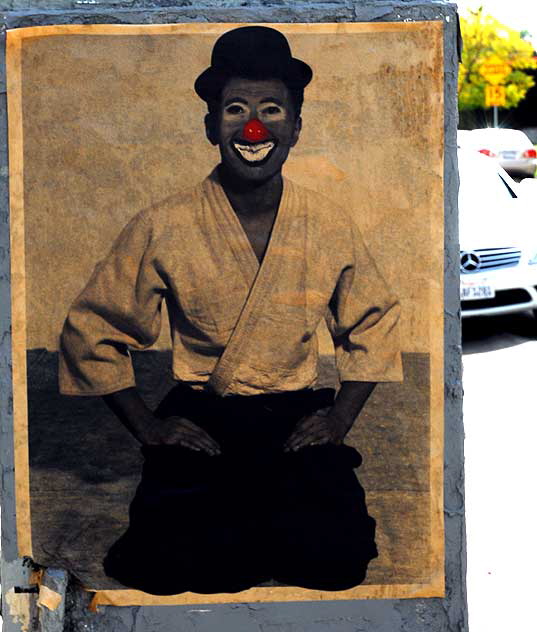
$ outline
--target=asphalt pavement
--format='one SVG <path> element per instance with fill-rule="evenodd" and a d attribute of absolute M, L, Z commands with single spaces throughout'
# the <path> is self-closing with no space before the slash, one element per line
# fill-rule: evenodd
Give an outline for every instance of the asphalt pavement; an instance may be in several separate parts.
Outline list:
<path fill-rule="evenodd" d="M 537 559 L 537 513 L 536 509 L 537 465 L 537 321 L 529 312 L 508 317 L 468 319 L 463 322 L 464 409 L 468 575 L 469 632 L 536 632 L 535 607 L 535 594 Z"/>

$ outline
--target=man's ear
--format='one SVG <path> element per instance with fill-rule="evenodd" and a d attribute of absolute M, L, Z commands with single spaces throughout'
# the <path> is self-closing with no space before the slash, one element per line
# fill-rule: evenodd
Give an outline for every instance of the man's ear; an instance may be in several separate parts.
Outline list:
<path fill-rule="evenodd" d="M 295 125 L 293 132 L 293 134 L 290 146 L 294 147 L 298 141 L 302 125 L 302 120 L 300 116 L 296 118 Z"/>
<path fill-rule="evenodd" d="M 216 116 L 212 113 L 206 114 L 204 119 L 205 125 L 206 135 L 209 141 L 213 145 L 218 145 L 218 136 L 217 131 Z"/>

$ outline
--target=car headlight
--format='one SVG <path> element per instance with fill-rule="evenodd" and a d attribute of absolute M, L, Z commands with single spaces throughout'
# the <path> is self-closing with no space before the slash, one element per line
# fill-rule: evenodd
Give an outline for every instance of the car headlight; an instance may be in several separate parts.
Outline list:
<path fill-rule="evenodd" d="M 530 258 L 528 262 L 528 265 L 537 265 L 537 252 L 533 255 L 534 256 Z"/>

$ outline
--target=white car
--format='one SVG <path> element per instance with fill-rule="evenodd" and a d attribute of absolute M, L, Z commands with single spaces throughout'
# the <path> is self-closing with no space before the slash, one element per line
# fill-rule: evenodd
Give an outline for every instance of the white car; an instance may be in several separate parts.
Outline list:
<path fill-rule="evenodd" d="M 489 157 L 496 159 L 502 167 L 512 175 L 526 177 L 533 177 L 537 167 L 537 152 L 534 146 L 526 134 L 519 130 L 503 128 L 485 128 L 459 132 L 460 145 L 480 152 Z"/>
<path fill-rule="evenodd" d="M 460 230 L 460 289 L 462 317 L 505 314 L 528 310 L 537 310 L 537 210 L 524 198 L 519 197 L 517 183 L 494 161 L 474 151 L 459 149 L 459 169 L 460 179 L 459 202 Z"/>

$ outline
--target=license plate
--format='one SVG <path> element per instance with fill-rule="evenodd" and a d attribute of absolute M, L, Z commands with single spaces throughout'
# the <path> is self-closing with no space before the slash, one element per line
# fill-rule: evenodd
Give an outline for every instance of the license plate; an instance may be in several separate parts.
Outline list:
<path fill-rule="evenodd" d="M 495 291 L 493 287 L 489 285 L 476 285 L 474 286 L 461 286 L 460 291 L 460 296 L 461 300 L 470 300 L 489 299 L 495 297 Z"/>
<path fill-rule="evenodd" d="M 512 160 L 516 158 L 517 156 L 517 152 L 515 151 L 502 151 L 501 154 L 502 158 Z"/>

